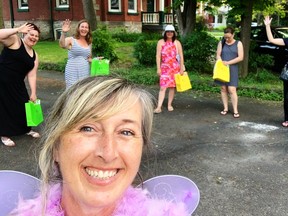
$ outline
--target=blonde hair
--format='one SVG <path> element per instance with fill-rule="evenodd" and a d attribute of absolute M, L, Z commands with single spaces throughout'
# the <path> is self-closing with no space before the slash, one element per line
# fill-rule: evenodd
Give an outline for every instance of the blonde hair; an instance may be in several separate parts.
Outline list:
<path fill-rule="evenodd" d="M 41 172 L 42 185 L 43 211 L 44 211 L 46 204 L 46 198 L 50 184 L 54 184 L 62 181 L 61 173 L 57 164 L 54 160 L 54 154 L 60 143 L 60 137 L 68 131 L 74 128 L 76 124 L 87 119 L 93 118 L 99 120 L 107 118 L 127 109 L 137 102 L 140 102 L 142 109 L 142 132 L 143 144 L 147 146 L 150 145 L 153 117 L 153 98 L 149 92 L 121 78 L 105 77 L 89 77 L 78 82 L 64 92 L 57 100 L 52 108 L 50 113 L 46 120 L 45 133 L 42 139 L 43 146 L 40 152 L 39 161 L 39 165 Z M 136 98 L 132 104 L 130 100 Z"/>

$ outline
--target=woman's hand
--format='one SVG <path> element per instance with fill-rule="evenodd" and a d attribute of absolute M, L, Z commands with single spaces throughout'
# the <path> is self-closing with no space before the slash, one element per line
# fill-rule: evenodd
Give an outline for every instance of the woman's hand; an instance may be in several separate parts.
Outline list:
<path fill-rule="evenodd" d="M 270 16 L 265 16 L 264 23 L 266 27 L 268 25 L 269 27 L 273 18 L 268 17 Z"/>
<path fill-rule="evenodd" d="M 229 62 L 227 61 L 222 61 L 225 66 L 228 66 L 229 64 Z"/>
<path fill-rule="evenodd" d="M 21 25 L 23 26 L 18 27 L 17 31 L 18 33 L 22 33 L 26 34 L 27 33 L 31 30 L 35 30 L 34 29 L 33 25 L 25 23 L 26 24 Z"/>
<path fill-rule="evenodd" d="M 71 22 L 69 19 L 65 19 L 67 20 L 63 21 L 62 26 L 62 32 L 66 33 L 67 32 L 70 30 L 70 26 Z"/>
<path fill-rule="evenodd" d="M 30 101 L 32 101 L 34 102 L 38 99 L 37 98 L 36 94 L 31 94 L 30 97 Z"/>
<path fill-rule="evenodd" d="M 160 78 L 161 73 L 161 69 L 159 67 L 157 70 L 157 74 Z"/>

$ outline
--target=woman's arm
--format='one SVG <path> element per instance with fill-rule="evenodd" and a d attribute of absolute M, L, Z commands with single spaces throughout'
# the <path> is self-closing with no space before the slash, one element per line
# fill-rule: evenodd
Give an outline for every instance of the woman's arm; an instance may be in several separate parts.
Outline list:
<path fill-rule="evenodd" d="M 274 38 L 272 34 L 270 25 L 271 25 L 272 18 L 271 18 L 268 16 L 266 16 L 264 20 L 264 23 L 266 27 L 266 31 L 269 42 L 270 42 L 277 45 L 282 46 L 286 45 L 285 44 L 283 39 L 281 38 Z"/>
<path fill-rule="evenodd" d="M 222 43 L 221 40 L 218 44 L 216 54 L 216 60 L 219 60 L 217 59 L 222 60 L 221 57 L 222 47 Z"/>
<path fill-rule="evenodd" d="M 61 35 L 59 41 L 59 46 L 62 48 L 66 49 L 70 49 L 72 45 L 72 37 L 66 37 L 67 32 L 70 30 L 70 26 L 71 22 L 69 19 L 66 19 L 64 22 L 63 20 L 62 29 Z"/>
<path fill-rule="evenodd" d="M 238 51 L 238 57 L 235 58 L 229 61 L 224 61 L 222 62 L 226 65 L 232 65 L 238 63 L 242 61 L 244 57 L 243 45 L 241 41 L 238 41 L 237 47 Z"/>
<path fill-rule="evenodd" d="M 157 44 L 156 57 L 157 73 L 159 75 L 161 75 L 161 50 L 163 43 L 163 39 L 159 40 Z"/>
<path fill-rule="evenodd" d="M 92 43 L 88 46 L 90 46 L 90 55 L 89 55 L 87 60 L 88 60 L 89 63 L 93 62 L 92 61 Z"/>
<path fill-rule="evenodd" d="M 27 76 L 29 85 L 30 87 L 31 92 L 30 95 L 30 99 L 31 101 L 35 101 L 37 99 L 36 92 L 36 84 L 37 74 L 39 62 L 38 58 L 38 54 L 35 52 L 36 57 L 34 63 L 34 68 L 29 72 Z"/>
<path fill-rule="evenodd" d="M 17 28 L 14 28 L 0 29 L 0 41 L 3 45 L 7 47 L 11 47 L 14 45 L 20 45 L 19 40 L 17 34 L 20 33 L 28 33 L 28 31 L 35 29 L 29 24 L 26 23 L 21 26 Z M 20 46 L 18 46 L 14 48 L 18 48 Z"/>
<path fill-rule="evenodd" d="M 178 53 L 180 56 L 180 74 L 183 74 L 184 70 L 185 72 L 184 58 L 182 44 L 181 45 L 180 41 L 177 40 L 177 47 Z"/>

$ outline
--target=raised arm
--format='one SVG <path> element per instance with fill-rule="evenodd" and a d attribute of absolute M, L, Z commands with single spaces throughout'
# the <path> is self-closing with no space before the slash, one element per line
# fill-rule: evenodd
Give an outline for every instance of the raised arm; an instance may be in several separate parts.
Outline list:
<path fill-rule="evenodd" d="M 19 43 L 18 37 L 17 34 L 20 33 L 29 33 L 27 32 L 34 29 L 32 25 L 26 23 L 21 26 L 17 28 L 14 28 L 0 29 L 0 41 L 4 46 L 8 47 L 12 47 L 14 44 Z"/>
<path fill-rule="evenodd" d="M 283 39 L 281 38 L 274 38 L 271 31 L 271 25 L 270 27 L 272 19 L 273 18 L 271 18 L 268 16 L 266 16 L 264 20 L 264 23 L 266 27 L 266 31 L 269 42 L 270 42 L 277 45 L 282 46 L 286 45 L 285 44 Z"/>
<path fill-rule="evenodd" d="M 59 41 L 59 46 L 62 48 L 66 49 L 70 49 L 72 44 L 72 38 L 70 37 L 66 37 L 67 32 L 70 30 L 70 26 L 71 22 L 69 19 L 66 19 L 64 22 L 63 20 L 62 29 L 61 35 Z"/>

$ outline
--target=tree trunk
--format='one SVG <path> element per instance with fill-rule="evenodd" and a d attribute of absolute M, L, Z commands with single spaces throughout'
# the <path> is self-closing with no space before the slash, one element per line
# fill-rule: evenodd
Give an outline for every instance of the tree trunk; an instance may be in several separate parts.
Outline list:
<path fill-rule="evenodd" d="M 181 12 L 180 6 L 175 10 L 176 14 L 176 17 L 178 25 L 178 30 L 180 35 L 183 35 L 184 29 L 184 25 Z"/>
<path fill-rule="evenodd" d="M 184 4 L 184 8 L 183 12 L 181 12 L 180 7 L 176 9 L 176 13 L 177 17 L 178 25 L 179 32 L 181 36 L 185 36 L 191 33 L 195 30 L 196 22 L 196 14 L 197 4 L 197 0 L 185 0 Z"/>
<path fill-rule="evenodd" d="M 96 30 L 97 26 L 96 14 L 93 3 L 93 0 L 82 0 L 83 8 L 85 19 L 87 19 L 90 25 L 90 27 L 92 31 Z"/>
<path fill-rule="evenodd" d="M 183 36 L 186 36 L 190 34 L 195 30 L 196 22 L 196 14 L 197 4 L 197 0 L 185 0 L 183 15 L 185 16 L 186 23 L 185 21 L 185 27 L 183 32 Z"/>
<path fill-rule="evenodd" d="M 253 1 L 248 0 L 245 5 L 246 7 L 245 6 L 246 11 L 241 16 L 241 33 L 240 37 L 243 44 L 244 54 L 244 58 L 242 62 L 240 64 L 240 76 L 244 78 L 245 77 L 248 75 L 248 67 L 249 53 L 250 41 L 251 27 L 252 17 Z"/>

